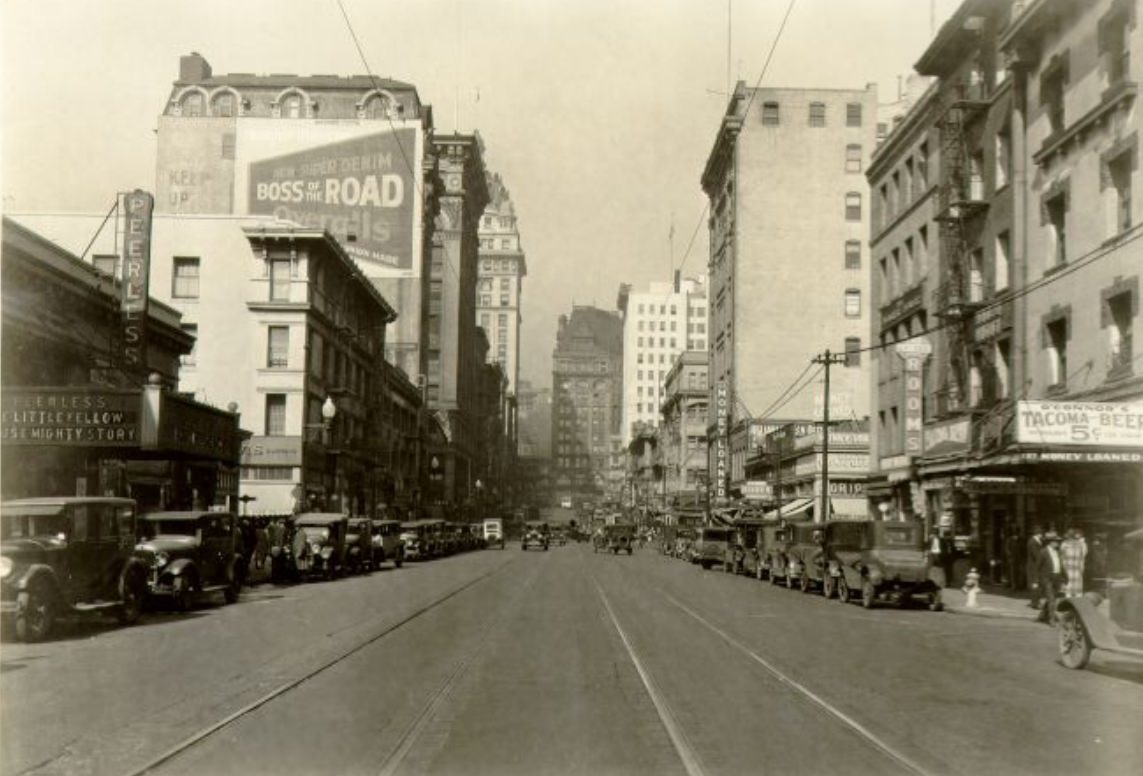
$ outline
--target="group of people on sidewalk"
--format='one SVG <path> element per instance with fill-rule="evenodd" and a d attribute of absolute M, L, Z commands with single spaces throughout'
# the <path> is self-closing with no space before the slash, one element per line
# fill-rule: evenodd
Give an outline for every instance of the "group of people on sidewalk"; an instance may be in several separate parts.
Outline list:
<path fill-rule="evenodd" d="M 1088 547 L 1081 531 L 1077 528 L 1068 529 L 1066 538 L 1062 538 L 1051 526 L 1046 532 L 1037 524 L 1027 542 L 1025 570 L 1031 589 L 1030 607 L 1040 609 L 1039 621 L 1053 625 L 1057 622 L 1056 605 L 1058 597 L 1078 597 L 1083 595 L 1084 571 L 1088 553 Z"/>

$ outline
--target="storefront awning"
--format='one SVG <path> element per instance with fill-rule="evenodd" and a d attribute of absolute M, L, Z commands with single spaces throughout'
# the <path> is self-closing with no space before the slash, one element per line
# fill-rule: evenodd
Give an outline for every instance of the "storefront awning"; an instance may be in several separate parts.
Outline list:
<path fill-rule="evenodd" d="M 782 519 L 795 520 L 805 519 L 811 515 L 816 500 L 812 498 L 802 498 L 796 499 L 782 506 L 779 516 L 779 510 L 775 509 L 764 514 L 764 519 L 774 519 L 780 516 Z"/>

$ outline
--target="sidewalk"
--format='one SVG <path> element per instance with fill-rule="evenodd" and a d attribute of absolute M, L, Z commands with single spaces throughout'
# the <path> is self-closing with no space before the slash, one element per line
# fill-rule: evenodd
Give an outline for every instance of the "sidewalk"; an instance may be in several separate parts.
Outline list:
<path fill-rule="evenodd" d="M 957 614 L 985 617 L 1015 619 L 1038 621 L 1039 610 L 1029 607 L 1030 592 L 1013 592 L 1003 587 L 987 586 L 977 595 L 977 607 L 971 608 L 967 606 L 967 596 L 960 587 L 943 588 L 942 595 L 945 611 Z M 1107 616 L 1109 603 L 1104 599 L 1099 608 Z"/>

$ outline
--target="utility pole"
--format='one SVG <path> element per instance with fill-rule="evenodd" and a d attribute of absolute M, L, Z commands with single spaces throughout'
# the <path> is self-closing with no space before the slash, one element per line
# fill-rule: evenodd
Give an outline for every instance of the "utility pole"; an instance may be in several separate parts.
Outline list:
<path fill-rule="evenodd" d="M 830 518 L 829 468 L 829 437 L 830 415 L 830 368 L 832 364 L 844 364 L 846 359 L 845 354 L 834 354 L 827 348 L 823 354 L 813 358 L 811 362 L 824 364 L 823 422 L 822 427 L 822 508 L 820 512 L 820 522 L 827 522 Z"/>

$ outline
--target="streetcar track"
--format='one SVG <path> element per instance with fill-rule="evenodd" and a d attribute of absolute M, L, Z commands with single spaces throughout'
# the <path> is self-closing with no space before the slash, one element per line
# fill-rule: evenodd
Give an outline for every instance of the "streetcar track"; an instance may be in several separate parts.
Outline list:
<path fill-rule="evenodd" d="M 421 607 L 375 634 L 299 677 L 286 682 L 212 724 L 201 729 L 136 769 L 128 772 L 127 776 L 139 776 L 150 772 L 204 741 L 211 736 L 302 685 L 384 638 L 478 584 L 499 573 L 517 561 L 512 559 L 486 572 Z"/>

